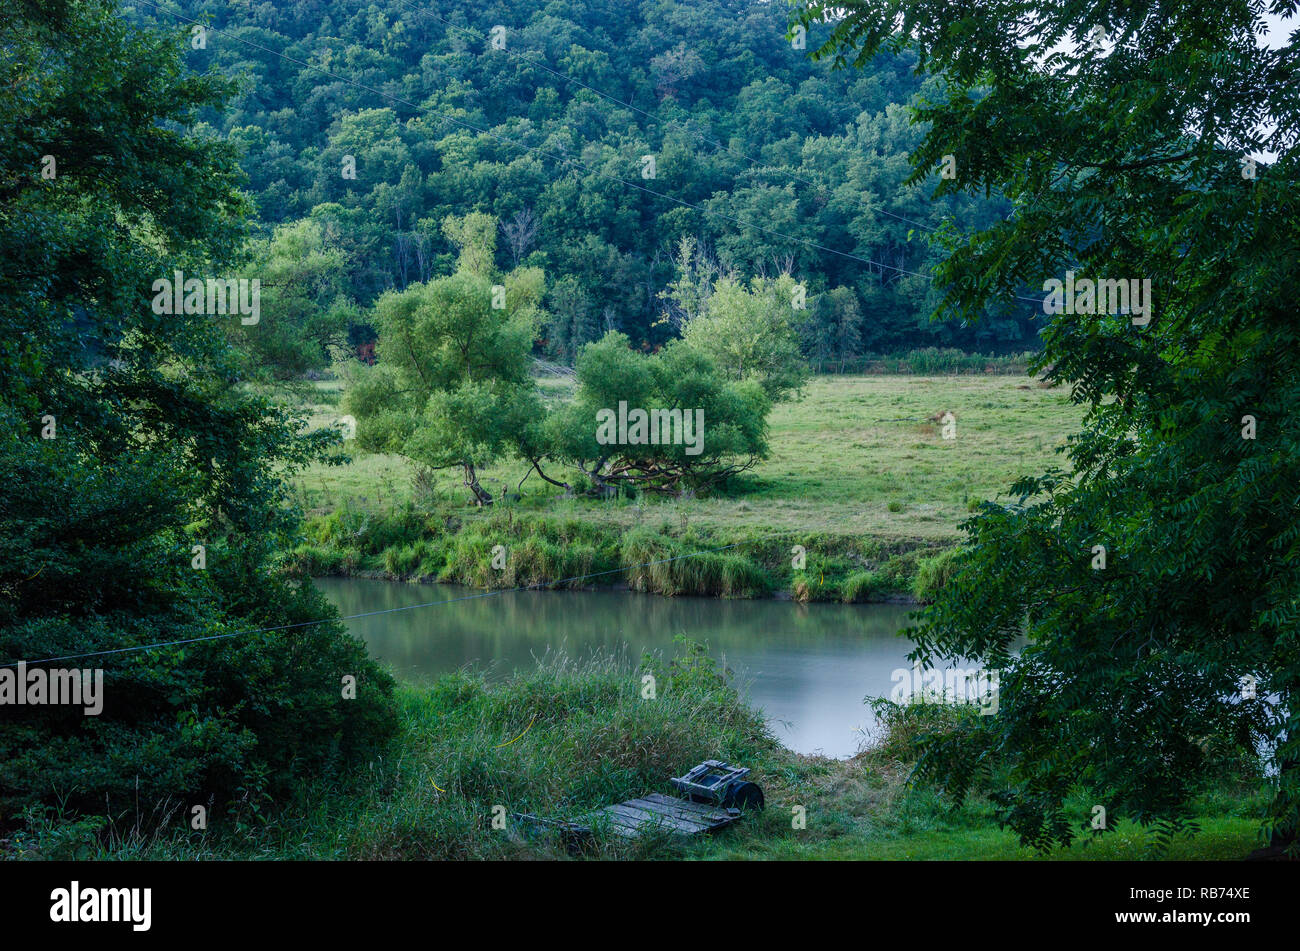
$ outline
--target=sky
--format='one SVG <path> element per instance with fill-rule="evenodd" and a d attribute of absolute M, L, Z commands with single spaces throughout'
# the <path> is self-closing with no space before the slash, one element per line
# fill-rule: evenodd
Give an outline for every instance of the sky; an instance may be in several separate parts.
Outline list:
<path fill-rule="evenodd" d="M 1300 21 L 1295 16 L 1287 20 L 1272 14 L 1265 14 L 1265 19 L 1268 31 L 1267 35 L 1263 40 L 1263 44 L 1273 48 L 1277 48 L 1284 44 L 1290 32 L 1294 31 L 1300 25 Z"/>

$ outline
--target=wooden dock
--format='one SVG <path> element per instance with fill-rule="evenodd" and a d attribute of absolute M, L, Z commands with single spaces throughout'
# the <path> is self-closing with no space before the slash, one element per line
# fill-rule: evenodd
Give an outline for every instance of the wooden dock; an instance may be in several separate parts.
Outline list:
<path fill-rule="evenodd" d="M 602 808 L 590 814 L 584 822 L 546 819 L 528 814 L 515 814 L 515 818 L 531 826 L 555 829 L 568 837 L 579 839 L 591 836 L 595 829 L 607 826 L 610 832 L 628 838 L 660 833 L 690 835 L 717 830 L 737 821 L 741 815 L 741 810 L 694 802 L 657 793 L 651 794 Z"/>
<path fill-rule="evenodd" d="M 751 771 L 710 759 L 670 782 L 689 795 L 680 797 L 653 793 L 595 810 L 583 817 L 582 821 L 544 818 L 524 813 L 514 813 L 513 817 L 526 826 L 557 831 L 573 846 L 579 846 L 591 838 L 597 829 L 609 831 L 628 839 L 657 834 L 692 835 L 714 831 L 736 822 L 742 815 L 742 808 L 763 808 L 762 790 L 744 778 Z"/>
<path fill-rule="evenodd" d="M 606 807 L 598 811 L 597 816 L 608 815 L 611 831 L 626 837 L 638 837 L 649 832 L 666 832 L 689 835 L 712 831 L 727 826 L 740 818 L 740 809 L 726 809 L 710 804 L 704 804 L 651 792 L 646 796 Z"/>

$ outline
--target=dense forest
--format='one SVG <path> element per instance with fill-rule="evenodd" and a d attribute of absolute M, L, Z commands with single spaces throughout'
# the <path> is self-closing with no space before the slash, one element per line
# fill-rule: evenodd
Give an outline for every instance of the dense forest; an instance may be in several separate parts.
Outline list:
<path fill-rule="evenodd" d="M 14 0 L 0 14 L 0 467 L 0 858 L 560 858 L 570 849 L 552 834 L 713 755 L 768 783 L 770 808 L 727 834 L 680 848 L 647 835 L 629 847 L 597 824 L 592 857 L 996 857 L 1157 856 L 1218 825 L 1218 854 L 1300 855 L 1300 340 L 1292 287 L 1300 280 L 1300 30 L 1270 38 L 1257 0 L 1123 0 L 1086 9 L 1074 0 L 1019 0 L 953 12 L 952 0 L 813 0 L 425 9 L 411 3 L 263 5 L 104 0 Z M 611 622 L 589 626 L 618 652 L 570 665 L 589 590 L 554 591 L 554 616 L 509 606 L 466 651 L 425 684 L 345 623 L 410 609 L 466 610 L 490 592 L 344 611 L 312 579 L 330 575 L 466 583 L 506 596 L 607 585 L 660 595 L 789 596 L 788 645 L 822 652 L 808 668 L 866 700 L 875 722 L 860 756 L 840 761 L 783 748 L 739 676 L 706 645 L 704 613 L 646 615 L 681 645 L 675 659 L 643 652 Z M 1020 350 L 1039 345 L 1023 379 L 821 375 L 809 362 L 933 346 Z M 891 629 L 908 671 L 996 674 L 991 706 L 925 691 L 887 701 L 834 658 L 874 654 Z M 906 581 L 919 607 L 907 629 L 837 613 L 826 629 L 850 648 L 837 656 L 807 623 L 809 601 L 879 601 Z M 505 624 L 526 633 L 533 667 L 498 680 Z M 1070 302 L 1039 327 L 1032 296 L 1065 275 Z M 1295 21 L 1300 0 L 1271 0 L 1273 19 Z"/>
<path fill-rule="evenodd" d="M 807 57 L 818 36 L 791 37 L 784 5 L 733 0 L 613 4 L 571 0 L 535 5 L 300 0 L 286 4 L 138 1 L 133 16 L 187 36 L 189 67 L 236 79 L 238 92 L 223 109 L 205 109 L 200 124 L 239 147 L 260 234 L 249 270 L 274 287 L 294 278 L 310 289 L 290 308 L 313 341 L 348 332 L 352 346 L 364 345 L 374 332 L 365 312 L 381 293 L 450 272 L 457 248 L 441 228 L 447 217 L 486 212 L 498 220 L 497 265 L 538 267 L 548 276 L 538 356 L 571 364 L 580 346 L 615 329 L 641 349 L 655 350 L 677 333 L 664 297 L 682 237 L 694 238 L 701 267 L 746 280 L 789 272 L 808 289 L 808 313 L 801 329 L 804 353 L 816 362 L 937 345 L 996 353 L 1034 348 L 1039 313 L 1031 302 L 1011 299 L 978 322 L 930 320 L 938 300 L 928 274 L 942 256 L 934 235 L 978 231 L 1009 215 L 1005 200 L 956 194 L 932 200 L 933 182 L 908 185 L 909 155 L 924 135 L 905 107 L 941 91 L 940 81 L 914 75 L 915 54 L 882 52 L 866 70 L 834 70 Z M 305 370 L 311 360 L 281 339 L 278 363 Z"/>

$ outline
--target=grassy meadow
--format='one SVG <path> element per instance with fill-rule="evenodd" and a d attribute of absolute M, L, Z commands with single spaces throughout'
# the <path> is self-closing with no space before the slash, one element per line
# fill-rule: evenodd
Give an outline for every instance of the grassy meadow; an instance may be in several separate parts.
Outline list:
<path fill-rule="evenodd" d="M 631 566 L 647 546 L 627 545 L 628 532 L 655 538 L 663 554 L 735 545 L 733 566 L 713 566 L 712 575 L 740 575 L 742 583 L 726 585 L 702 576 L 646 590 L 731 596 L 785 595 L 812 600 L 867 600 L 911 594 L 924 561 L 959 538 L 958 525 L 979 501 L 997 497 L 1016 479 L 1060 460 L 1055 452 L 1077 427 L 1082 412 L 1061 392 L 1024 375 L 816 376 L 797 399 L 777 405 L 769 418 L 771 454 L 724 492 L 701 498 L 572 498 L 528 472 L 521 460 L 503 460 L 482 470 L 482 482 L 496 496 L 517 492 L 520 498 L 478 510 L 453 470 L 422 474 L 402 457 L 352 452 L 346 465 L 313 467 L 293 479 L 298 501 L 308 516 L 308 544 L 296 554 L 299 567 L 308 573 L 458 581 L 486 586 L 538 582 L 578 574 L 583 564 L 595 571 Z M 340 416 L 342 383 L 323 380 L 299 398 L 312 426 L 332 425 Z M 486 572 L 483 559 L 494 543 L 533 538 L 535 547 L 512 545 L 509 572 Z M 547 400 L 566 400 L 571 383 L 554 378 L 541 381 Z M 807 548 L 809 567 L 801 574 L 790 565 L 793 545 Z M 944 440 L 938 419 L 947 411 L 956 418 L 956 438 Z M 567 558 L 575 545 L 590 548 L 587 559 Z M 475 534 L 483 544 L 462 544 Z"/>

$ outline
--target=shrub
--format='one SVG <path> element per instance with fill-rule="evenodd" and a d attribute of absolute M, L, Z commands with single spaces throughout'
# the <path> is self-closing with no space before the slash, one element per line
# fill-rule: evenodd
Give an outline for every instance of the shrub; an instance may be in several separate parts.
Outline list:
<path fill-rule="evenodd" d="M 216 802 L 219 810 L 232 803 L 286 795 L 302 780 L 378 750 L 396 729 L 392 679 L 371 661 L 363 644 L 346 633 L 339 622 L 302 624 L 333 616 L 333 607 L 311 587 L 266 578 L 262 584 L 281 610 L 265 626 L 301 625 L 286 630 L 241 634 L 249 621 L 156 625 L 137 617 L 129 627 L 125 616 L 21 624 L 5 637 L 6 653 L 31 658 L 50 656 L 53 644 L 89 650 L 212 635 L 213 630 L 235 636 L 174 647 L 114 655 L 84 662 L 103 669 L 103 714 L 86 718 L 79 707 L 29 706 L 11 708 L 0 731 L 0 829 L 9 825 L 23 809 L 56 802 L 73 814 L 93 810 L 111 815 L 169 800 Z M 342 699 L 342 677 L 356 677 L 356 700 Z"/>
<path fill-rule="evenodd" d="M 934 557 L 921 559 L 918 564 L 918 570 L 913 583 L 913 595 L 918 601 L 925 602 L 933 601 L 939 591 L 948 581 L 952 575 L 960 548 L 951 548 L 943 551 Z"/>
<path fill-rule="evenodd" d="M 841 600 L 845 603 L 862 602 L 876 600 L 889 588 L 887 582 L 878 572 L 867 570 L 852 573 L 841 585 Z"/>

